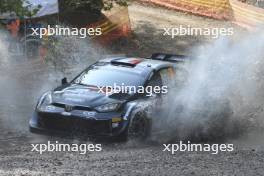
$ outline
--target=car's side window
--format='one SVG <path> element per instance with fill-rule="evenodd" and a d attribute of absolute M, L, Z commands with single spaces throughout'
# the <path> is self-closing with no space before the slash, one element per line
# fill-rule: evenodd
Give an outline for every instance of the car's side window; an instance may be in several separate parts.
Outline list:
<path fill-rule="evenodd" d="M 161 87 L 163 83 L 162 84 L 162 79 L 160 74 L 161 73 L 157 72 L 153 74 L 149 81 L 147 85 L 148 86 L 154 87 L 157 86 Z"/>
<path fill-rule="evenodd" d="M 173 82 L 175 77 L 175 72 L 173 68 L 171 67 L 167 67 L 169 68 L 164 68 L 160 70 L 158 71 L 160 72 L 158 72 L 161 77 L 161 78 L 163 85 L 163 86 L 167 86 L 168 88 L 172 86 L 173 86 Z"/>
<path fill-rule="evenodd" d="M 159 93 L 152 92 L 153 94 L 155 93 L 155 95 L 161 96 L 163 91 L 162 90 L 164 89 L 163 86 L 166 86 L 168 90 L 173 84 L 172 83 L 174 80 L 175 73 L 173 68 L 171 67 L 165 67 L 167 68 L 163 68 L 155 72 L 154 73 L 150 78 L 146 86 L 147 87 L 152 87 L 153 91 L 156 86 L 156 89 L 154 90 L 160 90 Z M 157 89 L 157 87 L 160 87 L 160 89 Z"/>
<path fill-rule="evenodd" d="M 147 98 L 151 97 L 149 96 L 158 95 L 156 94 L 155 94 L 154 90 L 155 86 L 157 90 L 157 87 L 160 87 L 161 90 L 162 84 L 162 80 L 160 74 L 158 72 L 154 72 L 150 77 L 146 85 L 145 86 L 145 91 L 143 95 L 141 96 Z"/>

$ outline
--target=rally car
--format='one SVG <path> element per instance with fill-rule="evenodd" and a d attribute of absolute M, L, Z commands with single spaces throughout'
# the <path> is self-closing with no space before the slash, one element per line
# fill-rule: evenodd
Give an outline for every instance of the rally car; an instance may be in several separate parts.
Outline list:
<path fill-rule="evenodd" d="M 177 69 L 177 64 L 183 62 L 187 56 L 177 55 L 172 55 L 159 53 L 153 55 L 149 58 L 113 57 L 100 60 L 87 68 L 69 83 L 66 78 L 62 79 L 62 85 L 51 91 L 44 93 L 39 100 L 36 106 L 35 111 L 29 123 L 31 132 L 69 132 L 97 136 L 108 136 L 117 137 L 121 139 L 127 139 L 127 137 L 135 137 L 144 139 L 149 135 L 152 124 L 152 117 L 148 113 L 148 109 L 159 106 L 162 102 L 162 96 L 167 93 L 169 84 L 174 80 L 174 76 Z M 134 90 L 128 90 L 124 91 L 120 89 L 118 91 L 111 89 L 111 86 L 129 87 L 134 87 Z M 149 89 L 155 92 L 144 91 L 147 86 L 155 89 Z M 152 103 L 142 103 L 147 101 Z M 138 91 L 140 87 L 142 91 Z"/>

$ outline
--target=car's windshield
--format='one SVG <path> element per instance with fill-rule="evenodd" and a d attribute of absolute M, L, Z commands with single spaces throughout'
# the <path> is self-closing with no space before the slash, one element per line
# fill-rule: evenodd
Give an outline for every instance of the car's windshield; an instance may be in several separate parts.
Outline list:
<path fill-rule="evenodd" d="M 95 67 L 85 71 L 78 77 L 74 80 L 73 79 L 73 83 L 86 85 L 93 86 L 112 86 L 112 87 L 116 85 L 119 86 L 142 86 L 144 83 L 144 77 L 138 73 L 130 71 L 125 69 L 121 69 L 112 67 Z"/>

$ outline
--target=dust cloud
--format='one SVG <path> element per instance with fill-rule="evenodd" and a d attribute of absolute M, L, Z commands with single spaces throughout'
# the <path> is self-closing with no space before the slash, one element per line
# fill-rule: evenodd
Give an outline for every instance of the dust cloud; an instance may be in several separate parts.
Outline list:
<path fill-rule="evenodd" d="M 166 131 L 166 135 L 161 137 L 164 140 L 178 140 L 219 141 L 237 138 L 254 131 L 264 134 L 262 130 L 264 126 L 264 55 L 264 33 L 262 29 L 253 33 L 242 35 L 239 40 L 234 40 L 227 38 L 221 38 L 210 44 L 194 48 L 192 52 L 195 56 L 195 58 L 181 66 L 188 72 L 187 78 L 183 85 L 175 87 L 173 91 L 169 95 L 169 106 L 163 114 L 167 125 L 158 126 L 162 130 Z"/>

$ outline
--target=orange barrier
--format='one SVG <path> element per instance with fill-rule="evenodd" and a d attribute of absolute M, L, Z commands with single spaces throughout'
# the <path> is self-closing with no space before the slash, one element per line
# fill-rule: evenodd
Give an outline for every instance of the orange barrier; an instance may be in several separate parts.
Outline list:
<path fill-rule="evenodd" d="M 256 7 L 240 2 L 236 0 L 230 0 L 230 3 L 232 8 L 234 19 L 233 21 L 237 24 L 247 28 L 250 29 L 254 28 L 257 26 L 264 25 L 264 9 L 263 9 Z"/>
<path fill-rule="evenodd" d="M 152 3 L 176 10 L 179 10 L 213 18 L 218 19 L 230 20 L 239 25 L 246 28 L 250 29 L 254 28 L 259 25 L 264 25 L 264 9 L 259 8 L 240 2 L 237 0 L 139 0 L 139 1 Z"/>
<path fill-rule="evenodd" d="M 102 43 L 106 43 L 106 44 L 112 41 L 121 37 L 128 37 L 131 32 L 130 20 L 129 17 L 128 8 L 126 7 L 117 7 L 109 11 L 105 11 L 104 13 L 107 18 L 103 20 L 88 26 L 98 27 L 97 28 L 102 28 L 102 35 L 95 38 L 98 40 Z"/>
<path fill-rule="evenodd" d="M 163 6 L 173 9 L 184 11 L 204 16 L 206 16 L 218 19 L 232 19 L 232 15 L 231 6 L 230 8 L 229 0 L 139 0 L 145 2 L 149 2 Z"/>

